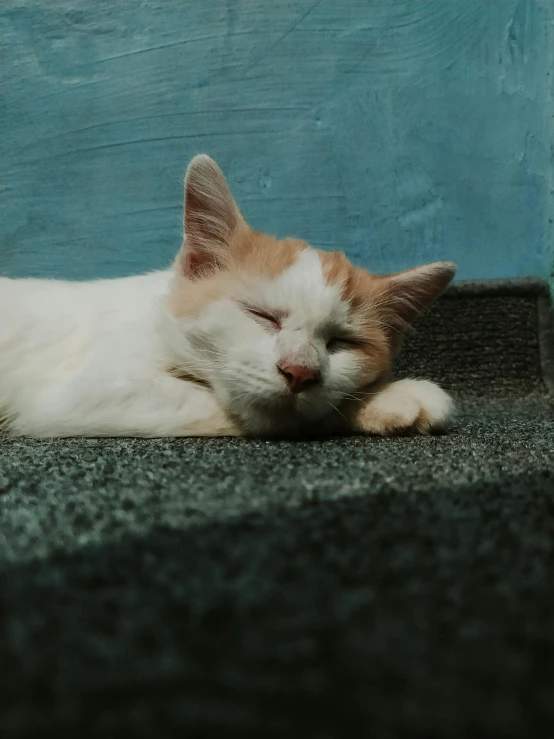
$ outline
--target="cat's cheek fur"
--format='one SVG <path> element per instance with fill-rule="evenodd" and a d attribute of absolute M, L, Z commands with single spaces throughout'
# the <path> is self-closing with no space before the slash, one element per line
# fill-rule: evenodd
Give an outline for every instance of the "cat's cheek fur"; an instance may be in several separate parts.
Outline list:
<path fill-rule="evenodd" d="M 383 367 L 377 362 L 373 363 L 370 358 L 361 357 L 359 352 L 352 350 L 346 350 L 331 355 L 329 363 L 329 391 L 338 399 L 357 394 L 360 389 L 374 382 L 382 372 Z"/>
<path fill-rule="evenodd" d="M 242 341 L 221 351 L 225 359 L 213 374 L 213 385 L 216 395 L 232 414 L 243 419 L 251 406 L 269 406 L 283 394 L 282 380 L 277 376 L 275 354 L 275 337 L 263 333 L 259 335 L 244 337 Z"/>
<path fill-rule="evenodd" d="M 357 418 L 357 428 L 363 432 L 386 436 L 398 434 L 415 433 L 423 434 L 446 429 L 454 414 L 454 404 L 450 396 L 436 384 L 429 381 L 405 379 L 390 384 L 362 407 Z"/>

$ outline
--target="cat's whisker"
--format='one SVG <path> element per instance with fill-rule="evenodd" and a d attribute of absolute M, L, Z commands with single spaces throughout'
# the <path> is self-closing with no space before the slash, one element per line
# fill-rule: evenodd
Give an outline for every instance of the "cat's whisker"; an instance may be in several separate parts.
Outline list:
<path fill-rule="evenodd" d="M 363 399 L 367 397 L 374 397 L 380 394 L 380 392 L 373 392 L 359 391 L 352 393 L 341 393 L 341 396 L 345 398 L 358 399 Z"/>
<path fill-rule="evenodd" d="M 344 420 L 348 422 L 348 420 L 344 414 L 332 403 L 327 398 L 326 402 L 329 406 L 339 414 Z"/>

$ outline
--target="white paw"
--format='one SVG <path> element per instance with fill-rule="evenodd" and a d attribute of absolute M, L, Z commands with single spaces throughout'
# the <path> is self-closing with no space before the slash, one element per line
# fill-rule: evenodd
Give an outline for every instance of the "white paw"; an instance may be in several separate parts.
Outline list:
<path fill-rule="evenodd" d="M 386 436 L 405 433 L 417 433 L 424 434 L 434 430 L 445 428 L 453 413 L 454 407 L 451 397 L 434 383 L 423 380 L 411 380 L 407 379 L 392 383 L 374 398 L 362 409 L 359 419 L 362 430 Z"/>

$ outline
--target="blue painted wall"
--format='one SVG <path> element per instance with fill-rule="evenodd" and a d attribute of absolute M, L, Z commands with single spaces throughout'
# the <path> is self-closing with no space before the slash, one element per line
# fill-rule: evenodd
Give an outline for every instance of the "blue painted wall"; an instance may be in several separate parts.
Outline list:
<path fill-rule="evenodd" d="M 2 47 L 2 87 L 0 93 L 0 274 L 79 278 L 123 275 L 166 265 L 180 242 L 183 173 L 188 159 L 198 152 L 208 152 L 223 166 L 244 213 L 256 228 L 282 235 L 298 235 L 323 248 L 346 250 L 354 260 L 380 272 L 439 258 L 452 258 L 460 264 L 459 278 L 550 275 L 552 238 L 552 79 L 554 55 L 553 4 L 547 0 L 299 0 L 149 0 L 119 3 L 102 0 L 6 0 L 0 4 Z"/>

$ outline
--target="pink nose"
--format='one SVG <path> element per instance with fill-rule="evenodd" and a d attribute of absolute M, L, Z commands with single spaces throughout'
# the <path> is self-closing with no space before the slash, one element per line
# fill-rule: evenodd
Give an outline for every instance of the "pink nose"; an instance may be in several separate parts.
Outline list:
<path fill-rule="evenodd" d="M 296 394 L 319 382 L 321 378 L 319 370 L 303 366 L 283 363 L 278 363 L 277 369 L 287 382 L 291 391 Z"/>

